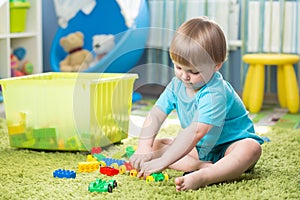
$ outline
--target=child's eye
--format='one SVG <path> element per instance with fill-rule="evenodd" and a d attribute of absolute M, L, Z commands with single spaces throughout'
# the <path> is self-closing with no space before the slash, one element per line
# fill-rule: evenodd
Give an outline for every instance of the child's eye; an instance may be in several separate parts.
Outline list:
<path fill-rule="evenodd" d="M 177 66 L 176 65 L 176 69 L 181 70 L 181 67 Z"/>
<path fill-rule="evenodd" d="M 199 74 L 199 72 L 197 71 L 193 72 L 190 72 L 195 75 Z"/>

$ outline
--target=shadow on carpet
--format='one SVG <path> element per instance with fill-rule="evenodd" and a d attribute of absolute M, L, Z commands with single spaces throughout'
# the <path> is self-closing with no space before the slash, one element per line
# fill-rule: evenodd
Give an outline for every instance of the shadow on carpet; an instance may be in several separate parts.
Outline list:
<path fill-rule="evenodd" d="M 50 152 L 16 149 L 10 148 L 7 135 L 6 126 L 3 119 L 1 120 L 0 127 L 0 199 L 104 199 L 108 200 L 125 199 L 184 199 L 252 199 L 300 199 L 300 130 L 292 129 L 271 128 L 264 136 L 269 138 L 270 142 L 263 144 L 263 153 L 253 172 L 244 175 L 237 181 L 212 185 L 195 191 L 179 192 L 175 190 L 174 178 L 181 175 L 183 173 L 172 170 L 166 170 L 170 177 L 169 182 L 158 182 L 148 183 L 145 181 L 125 175 L 118 175 L 113 177 L 118 183 L 118 187 L 113 190 L 113 193 L 90 193 L 87 186 L 98 177 L 109 180 L 111 178 L 100 174 L 98 171 L 90 173 L 77 173 L 76 179 L 61 179 L 53 178 L 53 171 L 60 168 L 68 169 L 76 171 L 78 162 L 85 161 L 87 156 L 79 152 Z M 137 141 L 133 139 L 126 139 L 120 144 L 111 146 L 103 150 L 105 154 L 109 156 L 123 149 L 127 145 L 135 145 Z M 161 135 L 171 136 L 178 131 L 178 127 L 171 126 L 162 130 Z"/>

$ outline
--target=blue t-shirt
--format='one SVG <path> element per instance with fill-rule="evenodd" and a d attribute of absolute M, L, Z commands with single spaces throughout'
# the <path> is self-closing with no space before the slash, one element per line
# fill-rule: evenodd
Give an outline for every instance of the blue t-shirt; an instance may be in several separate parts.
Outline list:
<path fill-rule="evenodd" d="M 254 126 L 241 99 L 229 83 L 223 79 L 222 75 L 218 72 L 215 72 L 211 80 L 200 89 L 193 97 L 189 97 L 186 92 L 186 88 L 183 82 L 176 77 L 173 78 L 155 104 L 158 108 L 168 115 L 174 108 L 177 112 L 178 116 L 182 128 L 186 128 L 193 122 L 199 122 L 211 125 L 214 127 L 198 142 L 197 147 L 202 149 L 203 152 L 208 152 L 215 146 L 246 138 L 252 138 L 256 140 L 262 145 L 263 141 L 259 136 L 255 134 Z"/>

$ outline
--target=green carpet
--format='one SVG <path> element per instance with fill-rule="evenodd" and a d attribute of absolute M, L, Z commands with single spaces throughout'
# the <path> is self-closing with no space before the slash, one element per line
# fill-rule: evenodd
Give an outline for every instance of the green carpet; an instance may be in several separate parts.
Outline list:
<path fill-rule="evenodd" d="M 290 114 L 286 108 L 280 108 L 278 104 L 264 104 L 260 112 L 256 113 L 251 113 L 249 114 L 254 123 L 258 126 L 271 126 L 283 128 L 300 129 L 300 112 L 299 112 L 295 114 Z M 142 116 L 146 116 L 147 114 L 153 106 L 156 100 L 154 99 L 144 99 L 140 101 L 139 101 L 134 104 L 133 105 L 132 110 L 132 114 L 135 115 Z M 177 114 L 174 110 L 169 117 L 169 118 L 173 119 L 177 118 Z"/>
<path fill-rule="evenodd" d="M 264 144 L 262 157 L 257 164 L 254 171 L 248 174 L 244 174 L 240 179 L 234 182 L 223 183 L 212 185 L 196 191 L 178 192 L 175 189 L 174 178 L 181 175 L 183 173 L 172 170 L 166 170 L 170 177 L 169 182 L 159 182 L 147 183 L 146 181 L 124 175 L 119 175 L 112 177 L 118 181 L 118 187 L 113 190 L 113 193 L 91 193 L 87 190 L 89 183 L 99 177 L 106 179 L 110 178 L 96 172 L 90 173 L 77 173 L 76 179 L 63 179 L 53 178 L 52 172 L 59 168 L 77 170 L 77 166 L 78 162 L 85 161 L 87 156 L 82 153 L 62 152 L 50 152 L 15 149 L 9 147 L 5 121 L 0 119 L 0 199 L 104 199 L 108 200 L 125 199 L 189 199 L 252 199 L 300 199 L 300 129 L 286 129 L 275 127 L 270 128 L 264 136 L 268 137 L 271 141 Z M 136 140 L 130 140 L 126 139 L 122 144 L 112 146 L 104 150 L 105 155 L 112 155 L 121 150 L 126 146 L 132 144 L 136 144 Z M 178 127 L 172 126 L 161 131 L 161 135 L 171 135 L 177 131 Z"/>

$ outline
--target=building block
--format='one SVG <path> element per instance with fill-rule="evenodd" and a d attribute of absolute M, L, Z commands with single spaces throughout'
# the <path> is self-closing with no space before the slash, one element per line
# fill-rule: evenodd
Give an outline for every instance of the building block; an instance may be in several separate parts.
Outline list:
<path fill-rule="evenodd" d="M 107 166 L 115 167 L 115 168 L 120 166 L 124 164 L 125 160 L 121 160 L 112 158 L 104 158 L 100 161 L 103 163 L 104 162 L 106 167 Z"/>
<path fill-rule="evenodd" d="M 8 132 L 8 133 L 12 135 L 13 134 L 21 134 L 26 132 L 26 127 L 22 124 L 18 125 L 11 125 L 7 126 Z"/>
<path fill-rule="evenodd" d="M 158 173 L 153 173 L 150 175 L 146 177 L 146 181 L 148 182 L 152 182 L 156 181 L 154 182 L 164 181 L 168 181 L 169 179 L 169 178 L 168 174 L 160 172 Z"/>
<path fill-rule="evenodd" d="M 95 161 L 91 162 L 79 162 L 78 165 L 78 172 L 92 172 L 98 170 L 99 166 L 99 162 Z"/>
<path fill-rule="evenodd" d="M 76 177 L 76 173 L 75 171 L 60 169 L 56 170 L 53 172 L 53 177 L 56 178 L 71 178 L 75 179 Z"/>
<path fill-rule="evenodd" d="M 99 161 L 100 161 L 104 158 L 106 158 L 106 156 L 100 153 L 98 154 L 93 154 L 93 158 L 94 157 Z"/>
<path fill-rule="evenodd" d="M 85 161 L 89 162 L 93 162 L 97 161 L 97 159 L 91 155 L 87 155 L 87 160 Z"/>
<path fill-rule="evenodd" d="M 168 181 L 169 179 L 169 177 L 167 173 L 157 172 L 159 173 L 153 173 L 150 175 L 146 177 L 146 181 L 148 182 L 152 182 L 156 181 L 154 182 Z M 130 169 L 130 174 L 128 174 L 132 177 L 136 177 L 138 173 L 137 170 L 133 169 L 131 171 Z M 143 179 L 143 177 L 140 178 Z"/>
<path fill-rule="evenodd" d="M 88 191 L 93 192 L 107 192 L 112 193 L 113 189 L 113 188 L 117 187 L 117 183 L 116 180 L 110 180 L 106 181 L 101 179 L 96 179 L 96 181 L 95 182 L 91 182 L 88 187 Z"/>
<path fill-rule="evenodd" d="M 36 148 L 41 148 L 45 147 L 52 148 L 57 148 L 58 146 L 56 133 L 56 129 L 54 128 L 40 128 L 38 129 L 32 129 L 32 136 L 35 140 L 35 144 L 31 147 Z"/>
<path fill-rule="evenodd" d="M 126 167 L 126 171 L 129 171 L 133 169 L 133 167 L 130 162 L 125 162 L 122 164 Z"/>
<path fill-rule="evenodd" d="M 91 149 L 91 153 L 92 155 L 95 154 L 100 154 L 102 152 L 102 148 L 100 147 L 94 147 Z"/>
<path fill-rule="evenodd" d="M 127 148 L 126 146 L 126 156 L 129 158 L 134 154 L 135 150 L 136 149 L 132 146 L 128 146 Z"/>
<path fill-rule="evenodd" d="M 108 176 L 113 176 L 119 174 L 119 170 L 111 167 L 103 166 L 105 167 L 100 167 L 100 173 Z"/>

